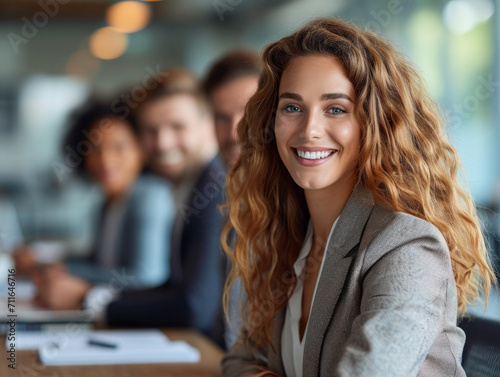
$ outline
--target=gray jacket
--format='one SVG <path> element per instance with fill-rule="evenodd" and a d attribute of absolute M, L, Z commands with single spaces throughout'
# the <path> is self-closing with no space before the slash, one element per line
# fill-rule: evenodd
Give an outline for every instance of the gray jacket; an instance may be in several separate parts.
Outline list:
<path fill-rule="evenodd" d="M 326 258 L 310 314 L 304 349 L 303 376 L 382 377 L 463 377 L 465 373 L 461 366 L 461 357 L 465 339 L 463 331 L 457 327 L 457 294 L 447 244 L 438 229 L 428 222 L 407 214 L 393 211 L 380 205 L 375 205 L 371 192 L 358 186 L 352 193 L 345 206 L 326 250 Z M 281 335 L 286 308 L 282 308 L 275 317 L 272 336 L 275 352 L 269 345 L 255 356 L 245 345 L 243 334 L 223 361 L 223 375 L 229 377 L 259 372 L 258 366 L 264 366 L 284 377 L 281 355 Z"/>

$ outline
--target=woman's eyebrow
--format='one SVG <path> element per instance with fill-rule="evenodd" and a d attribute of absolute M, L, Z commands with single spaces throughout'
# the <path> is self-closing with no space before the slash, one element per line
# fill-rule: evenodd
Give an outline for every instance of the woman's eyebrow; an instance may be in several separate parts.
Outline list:
<path fill-rule="evenodd" d="M 354 102 L 347 94 L 343 93 L 327 93 L 325 94 L 324 94 L 320 97 L 322 101 L 342 98 L 354 103 Z M 303 97 L 296 93 L 287 92 L 283 92 L 279 97 L 280 99 L 284 98 L 289 99 L 300 101 L 303 101 Z"/>
<path fill-rule="evenodd" d="M 354 103 L 354 102 L 347 94 L 341 93 L 326 93 L 321 96 L 321 100 L 329 100 L 341 98 L 348 100 Z"/>
<path fill-rule="evenodd" d="M 303 101 L 303 99 L 299 94 L 295 93 L 287 92 L 283 92 L 279 97 L 280 99 L 283 98 L 291 99 L 299 101 Z"/>

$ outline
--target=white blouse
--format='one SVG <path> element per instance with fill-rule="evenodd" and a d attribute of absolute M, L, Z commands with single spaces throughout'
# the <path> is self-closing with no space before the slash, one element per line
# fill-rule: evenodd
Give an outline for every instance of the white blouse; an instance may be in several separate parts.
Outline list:
<path fill-rule="evenodd" d="M 295 273 L 298 278 L 295 289 L 287 304 L 285 320 L 282 332 L 281 345 L 281 354 L 285 372 L 287 377 L 302 377 L 304 349 L 305 342 L 309 321 L 306 326 L 302 340 L 300 340 L 299 331 L 299 324 L 302 313 L 302 299 L 304 283 L 305 267 L 307 257 L 310 253 L 313 241 L 313 228 L 310 220 L 302 248 L 296 261 L 293 266 Z M 330 231 L 323 256 L 319 273 L 317 278 L 310 310 L 312 309 L 317 288 L 323 268 L 324 262 L 326 258 L 326 249 L 338 220 L 338 217 Z"/>

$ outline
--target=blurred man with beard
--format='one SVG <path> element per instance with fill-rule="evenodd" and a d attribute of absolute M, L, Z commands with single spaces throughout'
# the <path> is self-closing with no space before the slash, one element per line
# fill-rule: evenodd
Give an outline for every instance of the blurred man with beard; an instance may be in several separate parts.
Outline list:
<path fill-rule="evenodd" d="M 138 115 L 143 145 L 147 154 L 150 168 L 173 183 L 175 199 L 178 210 L 173 230 L 170 280 L 156 289 L 123 293 L 119 298 L 108 305 L 106 315 L 107 324 L 118 326 L 192 327 L 209 336 L 219 344 L 223 344 L 220 322 L 221 318 L 220 304 L 224 279 L 224 264 L 220 247 L 220 233 L 224 221 L 217 207 L 222 204 L 225 180 L 225 166 L 217 153 L 218 149 L 214 132 L 213 117 L 205 95 L 199 90 L 195 79 L 186 71 L 172 70 L 161 85 L 150 93 L 139 109 Z"/>

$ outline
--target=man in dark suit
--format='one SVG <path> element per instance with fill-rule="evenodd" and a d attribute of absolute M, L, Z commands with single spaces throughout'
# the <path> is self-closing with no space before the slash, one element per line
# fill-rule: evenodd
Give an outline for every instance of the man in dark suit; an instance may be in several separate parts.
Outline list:
<path fill-rule="evenodd" d="M 223 219 L 217 207 L 222 204 L 225 180 L 225 165 L 217 154 L 218 150 L 213 128 L 212 114 L 206 99 L 186 72 L 172 71 L 158 88 L 152 91 L 140 107 L 138 112 L 143 144 L 147 153 L 151 169 L 173 183 L 176 203 L 178 209 L 173 231 L 170 278 L 166 283 L 155 289 L 124 292 L 107 306 L 105 319 L 109 325 L 122 326 L 183 327 L 194 328 L 208 335 L 221 344 L 222 340 L 220 328 L 217 324 L 220 318 L 220 304 L 224 279 L 224 265 L 219 241 Z"/>

